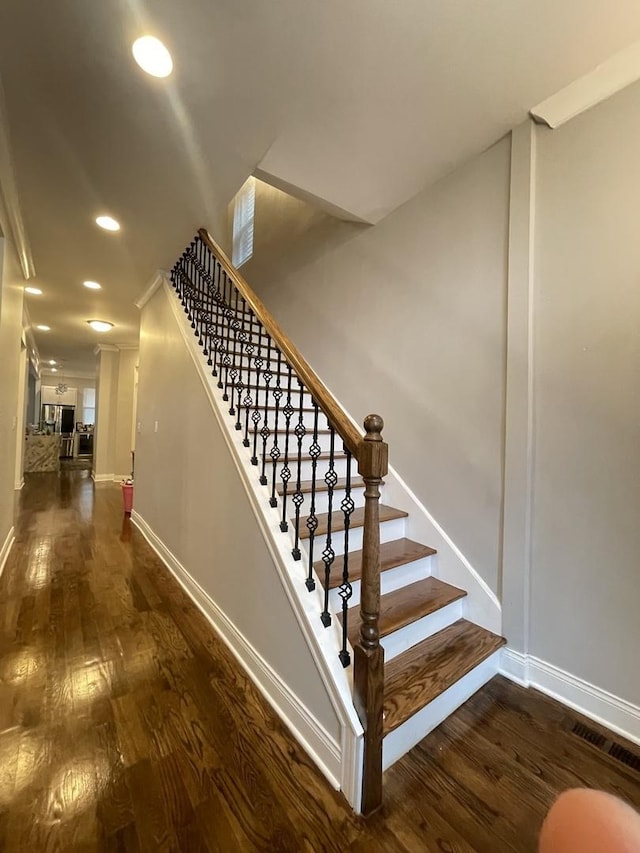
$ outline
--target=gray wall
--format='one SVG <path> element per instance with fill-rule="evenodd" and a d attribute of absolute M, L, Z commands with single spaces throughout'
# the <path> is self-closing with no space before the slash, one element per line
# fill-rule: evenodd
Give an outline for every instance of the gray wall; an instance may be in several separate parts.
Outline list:
<path fill-rule="evenodd" d="M 640 705 L 637 653 L 640 643 L 640 197 L 640 88 L 637 84 L 553 132 L 541 129 L 537 133 L 535 248 L 535 463 L 531 597 L 531 653 Z"/>
<path fill-rule="evenodd" d="M 23 290 L 24 282 L 17 257 L 8 238 L 0 238 L 0 366 L 1 376 L 0 399 L 0 550 L 13 524 L 15 475 L 19 397 Z"/>
<path fill-rule="evenodd" d="M 276 190 L 257 183 L 254 256 L 241 270 L 346 409 L 360 422 L 373 410 L 383 415 L 391 462 L 495 592 L 498 588 L 501 523 L 507 254 L 510 145 L 507 137 L 462 168 L 410 201 L 373 228 L 338 221 Z"/>
<path fill-rule="evenodd" d="M 166 296 L 161 288 L 142 312 L 139 363 L 138 420 L 142 427 L 136 442 L 135 509 L 250 643 L 335 738 L 340 739 L 340 725 L 277 574 L 241 480 L 219 428 L 204 389 L 173 316 Z"/>

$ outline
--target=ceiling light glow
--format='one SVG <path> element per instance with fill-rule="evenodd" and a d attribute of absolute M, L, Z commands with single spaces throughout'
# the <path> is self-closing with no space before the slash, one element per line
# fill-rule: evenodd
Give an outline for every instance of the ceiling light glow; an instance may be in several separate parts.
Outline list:
<path fill-rule="evenodd" d="M 53 367 L 51 368 L 51 372 L 55 373 L 57 372 L 57 368 Z"/>
<path fill-rule="evenodd" d="M 48 361 L 49 365 L 55 365 L 56 363 L 56 361 L 52 359 Z"/>
<path fill-rule="evenodd" d="M 98 290 L 101 289 L 101 285 L 97 282 L 93 281 L 84 281 L 83 284 L 86 288 L 94 290 Z"/>
<path fill-rule="evenodd" d="M 105 321 L 97 320 L 91 320 L 86 322 L 96 331 L 99 332 L 107 332 L 113 327 L 113 323 Z"/>
<path fill-rule="evenodd" d="M 107 231 L 116 232 L 120 230 L 120 225 L 117 220 L 112 217 L 108 215 L 100 215 L 95 220 L 97 225 Z"/>
<path fill-rule="evenodd" d="M 47 325 L 39 324 L 41 325 L 37 325 L 36 328 L 41 331 L 50 331 L 50 327 Z"/>
<path fill-rule="evenodd" d="M 42 295 L 43 291 L 39 288 L 32 286 L 28 286 L 24 288 L 25 292 L 30 294 L 33 295 Z"/>
<path fill-rule="evenodd" d="M 173 69 L 173 63 L 171 55 L 163 43 L 158 39 L 152 36 L 147 35 L 136 39 L 132 46 L 132 51 L 134 58 L 137 63 L 144 71 L 153 76 L 161 78 L 169 76 Z"/>

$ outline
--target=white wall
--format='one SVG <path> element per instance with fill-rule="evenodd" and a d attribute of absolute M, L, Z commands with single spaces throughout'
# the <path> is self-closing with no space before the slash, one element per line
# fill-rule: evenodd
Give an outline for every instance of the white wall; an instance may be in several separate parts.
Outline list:
<path fill-rule="evenodd" d="M 0 238 L 0 552 L 13 525 L 15 468 L 16 462 L 18 413 L 19 399 L 23 293 L 24 281 L 17 258 L 8 238 Z"/>
<path fill-rule="evenodd" d="M 373 228 L 340 222 L 276 190 L 257 182 L 254 256 L 241 271 L 340 401 L 360 423 L 370 411 L 383 415 L 392 464 L 495 592 L 499 587 L 502 487 L 507 251 L 510 145 L 508 137 L 399 209 Z"/>
<path fill-rule="evenodd" d="M 160 289 L 142 311 L 138 401 L 138 420 L 142 426 L 136 442 L 136 476 L 134 508 L 240 632 L 337 741 L 340 737 L 339 723 L 278 576 L 241 481 L 214 416 L 208 398 L 173 317 L 165 292 Z"/>
<path fill-rule="evenodd" d="M 108 345 L 100 347 L 98 353 L 96 395 L 96 421 L 94 435 L 94 452 L 93 475 L 96 480 L 120 479 L 129 476 L 132 469 L 131 460 L 131 452 L 133 448 L 133 422 L 135 418 L 135 398 L 136 366 L 138 362 L 138 348 L 121 348 Z"/>
<path fill-rule="evenodd" d="M 640 643 L 640 241 L 638 234 L 640 219 L 640 85 L 635 85 L 555 131 L 537 130 L 535 256 L 535 454 L 531 594 L 531 653 L 640 706 L 637 654 Z"/>

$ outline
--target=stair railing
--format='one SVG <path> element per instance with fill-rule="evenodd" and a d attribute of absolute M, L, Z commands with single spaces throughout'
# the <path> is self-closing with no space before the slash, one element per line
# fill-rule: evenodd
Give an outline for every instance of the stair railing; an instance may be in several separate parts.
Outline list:
<path fill-rule="evenodd" d="M 355 511 L 352 463 L 354 459 L 364 483 L 364 525 L 362 529 L 360 633 L 354 648 L 354 704 L 364 729 L 364 752 L 362 812 L 368 815 L 380 806 L 382 795 L 383 683 L 384 653 L 379 641 L 380 573 L 379 486 L 387 472 L 388 448 L 382 437 L 383 420 L 379 415 L 368 415 L 364 422 L 364 435 L 358 430 L 255 293 L 205 229 L 201 229 L 171 271 L 171 279 L 225 401 L 229 402 L 229 412 L 258 471 L 260 483 L 267 487 L 270 506 L 280 508 L 280 529 L 285 534 L 293 524 L 293 558 L 302 562 L 302 546 L 306 542 L 305 586 L 314 590 L 316 574 L 324 579 L 323 609 L 319 616 L 325 628 L 332 623 L 330 587 L 338 587 L 342 643 L 338 658 L 345 667 L 351 663 L 348 638 L 348 609 L 352 591 L 349 562 L 354 559 L 352 518 Z M 322 495 L 328 511 L 317 512 Z M 308 497 L 308 515 L 302 515 Z M 339 541 L 342 555 L 335 553 Z"/>

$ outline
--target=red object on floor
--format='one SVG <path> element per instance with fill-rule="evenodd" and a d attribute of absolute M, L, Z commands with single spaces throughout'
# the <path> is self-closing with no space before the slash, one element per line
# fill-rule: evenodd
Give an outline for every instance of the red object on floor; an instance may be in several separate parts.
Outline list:
<path fill-rule="evenodd" d="M 132 509 L 133 499 L 133 484 L 126 484 L 122 483 L 122 488 L 124 507 L 124 511 L 126 514 L 130 514 Z"/>

